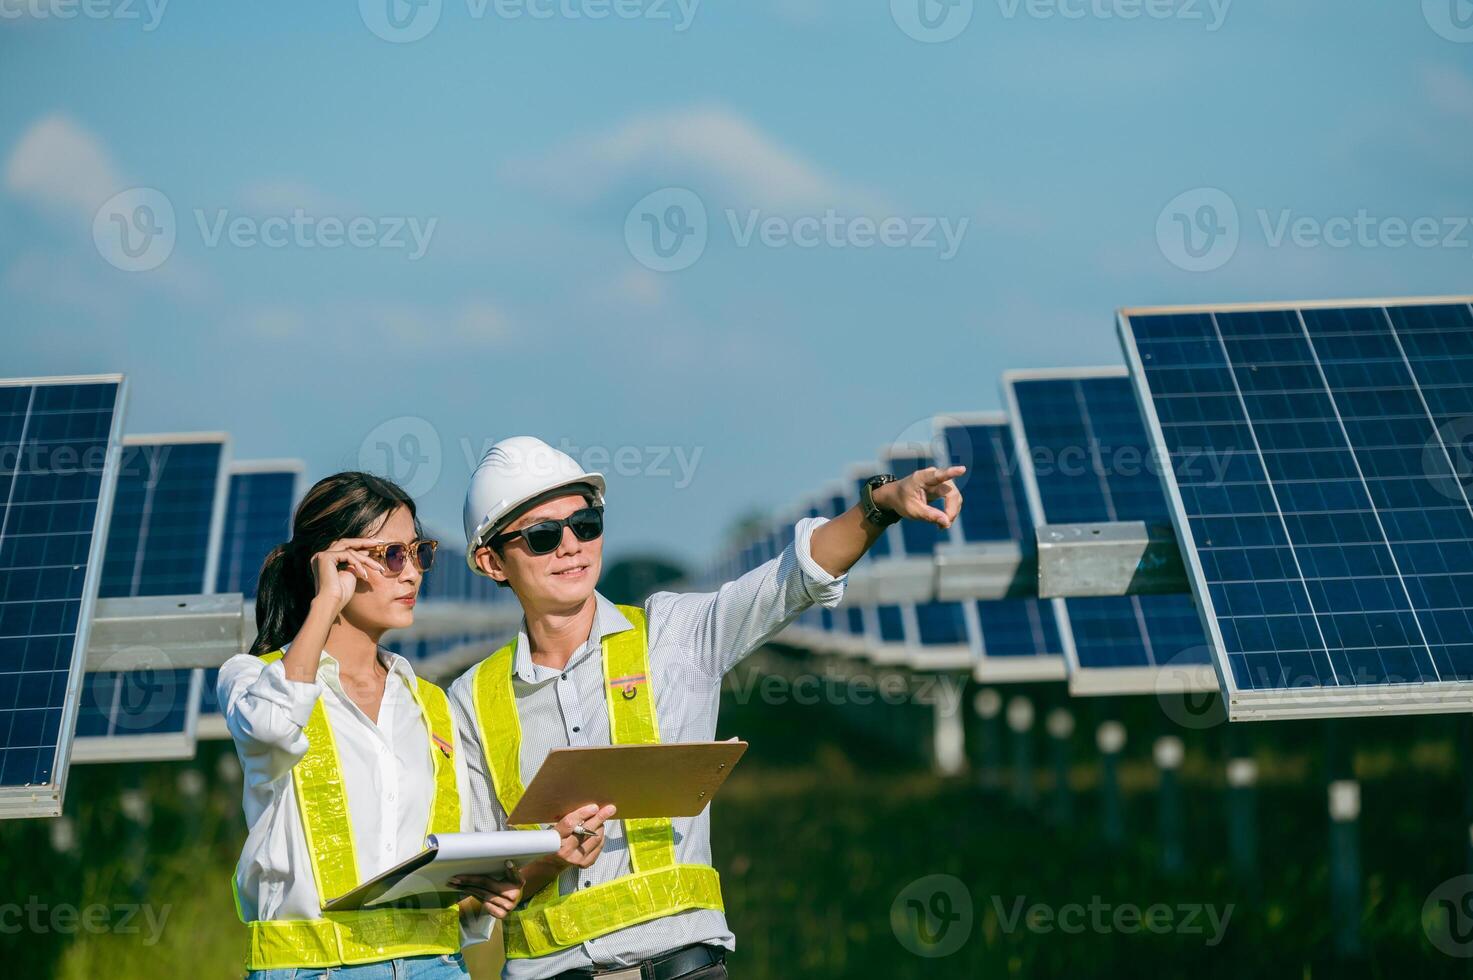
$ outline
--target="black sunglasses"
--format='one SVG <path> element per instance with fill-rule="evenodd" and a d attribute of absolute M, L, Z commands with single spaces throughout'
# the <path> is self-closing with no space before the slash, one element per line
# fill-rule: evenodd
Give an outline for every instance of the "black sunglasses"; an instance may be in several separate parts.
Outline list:
<path fill-rule="evenodd" d="M 412 560 L 421 573 L 428 571 L 433 565 L 437 541 L 432 539 L 418 539 L 408 543 L 397 542 L 375 546 L 365 550 L 369 555 L 382 564 L 389 575 L 398 576 L 403 570 L 407 561 Z"/>
<path fill-rule="evenodd" d="M 569 527 L 577 539 L 586 542 L 600 537 L 603 532 L 603 510 L 598 507 L 586 507 L 576 511 L 564 519 L 543 521 L 514 531 L 503 532 L 493 536 L 487 544 L 499 551 L 509 540 L 520 537 L 534 555 L 549 554 L 557 548 L 562 539 L 562 528 Z"/>

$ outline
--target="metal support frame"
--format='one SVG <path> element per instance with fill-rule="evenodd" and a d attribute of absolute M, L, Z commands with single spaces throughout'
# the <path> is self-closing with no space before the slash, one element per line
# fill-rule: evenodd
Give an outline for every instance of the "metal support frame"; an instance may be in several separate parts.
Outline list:
<path fill-rule="evenodd" d="M 1149 525 L 1142 521 L 1107 523 L 1046 525 L 1038 529 L 1038 596 L 1045 598 L 1065 598 L 1189 592 L 1188 579 L 1173 529 L 1168 525 Z"/>
<path fill-rule="evenodd" d="M 85 668 L 87 672 L 218 667 L 245 647 L 244 603 L 239 593 L 224 594 L 167 596 L 98 599 L 93 616 Z"/>
<path fill-rule="evenodd" d="M 1031 597 L 1064 598 L 1186 593 L 1191 590 L 1174 531 L 1170 526 L 1136 521 L 1041 526 L 1037 531 L 1037 559 L 1029 558 L 1018 545 L 1005 543 L 940 543 L 930 557 L 897 557 L 865 563 L 851 571 L 841 607 L 949 601 L 988 600 Z"/>

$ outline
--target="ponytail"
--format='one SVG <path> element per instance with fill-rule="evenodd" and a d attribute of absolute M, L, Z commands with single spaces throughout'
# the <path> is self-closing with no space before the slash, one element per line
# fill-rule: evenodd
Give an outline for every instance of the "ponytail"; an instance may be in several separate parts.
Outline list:
<path fill-rule="evenodd" d="M 257 635 L 248 652 L 256 657 L 279 649 L 291 641 L 302 628 L 317 590 L 311 567 L 312 557 L 338 539 L 364 536 L 388 514 L 403 505 L 414 519 L 417 536 L 421 531 L 412 497 L 394 482 L 362 472 L 350 471 L 323 478 L 306 493 L 293 518 L 292 539 L 274 548 L 265 559 L 259 575 L 255 609 Z"/>

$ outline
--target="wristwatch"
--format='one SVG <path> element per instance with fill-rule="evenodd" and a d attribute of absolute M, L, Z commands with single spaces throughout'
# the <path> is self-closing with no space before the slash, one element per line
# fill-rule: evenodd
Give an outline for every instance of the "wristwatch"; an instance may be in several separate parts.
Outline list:
<path fill-rule="evenodd" d="M 895 482 L 896 478 L 888 474 L 881 474 L 870 477 L 863 485 L 860 494 L 860 505 L 864 518 L 877 527 L 884 528 L 897 522 L 902 518 L 896 512 L 879 506 L 874 503 L 872 495 L 873 490 L 888 483 Z"/>

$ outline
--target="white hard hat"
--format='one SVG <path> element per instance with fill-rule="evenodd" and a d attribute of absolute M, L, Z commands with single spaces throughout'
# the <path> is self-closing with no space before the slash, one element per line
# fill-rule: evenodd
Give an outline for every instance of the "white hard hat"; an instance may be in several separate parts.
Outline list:
<path fill-rule="evenodd" d="M 585 472 L 571 456 L 532 436 L 515 436 L 500 441 L 491 447 L 473 472 L 464 505 L 464 524 L 467 540 L 466 562 L 473 571 L 480 573 L 474 555 L 491 532 L 513 515 L 523 505 L 558 488 L 581 484 L 591 487 L 595 494 L 595 504 L 602 505 L 605 482 L 602 474 Z"/>

